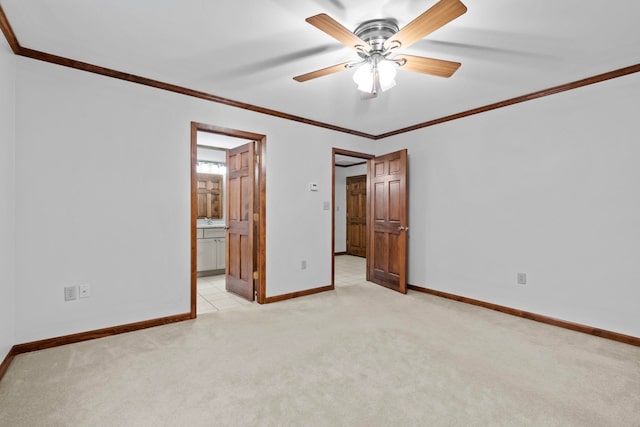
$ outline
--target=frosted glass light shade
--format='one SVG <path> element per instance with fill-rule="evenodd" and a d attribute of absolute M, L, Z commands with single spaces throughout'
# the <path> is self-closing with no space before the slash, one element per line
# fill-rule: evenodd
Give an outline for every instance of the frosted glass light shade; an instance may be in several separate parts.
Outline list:
<path fill-rule="evenodd" d="M 395 78 L 397 71 L 394 63 L 385 59 L 378 61 L 374 66 L 370 61 L 358 67 L 353 76 L 353 80 L 358 86 L 358 90 L 369 93 L 373 93 L 380 89 L 383 91 L 390 89 L 396 85 Z"/>
<path fill-rule="evenodd" d="M 383 91 L 390 89 L 396 85 L 395 78 L 397 74 L 397 70 L 393 63 L 387 60 L 384 60 L 378 63 L 377 69 L 379 77 L 380 87 Z"/>
<path fill-rule="evenodd" d="M 353 76 L 353 80 L 358 86 L 358 90 L 369 93 L 373 91 L 373 86 L 374 80 L 373 71 L 370 63 L 366 63 L 359 66 Z"/>

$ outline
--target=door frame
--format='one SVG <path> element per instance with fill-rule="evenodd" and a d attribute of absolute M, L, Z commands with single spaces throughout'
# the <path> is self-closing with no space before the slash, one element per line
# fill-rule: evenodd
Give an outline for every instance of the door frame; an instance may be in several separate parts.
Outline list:
<path fill-rule="evenodd" d="M 197 306 L 197 170 L 197 131 L 207 132 L 256 142 L 257 146 L 255 151 L 256 155 L 254 159 L 255 181 L 254 196 L 254 229 L 257 236 L 254 241 L 254 266 L 258 277 L 254 280 L 256 295 L 256 301 L 260 304 L 266 303 L 266 139 L 265 135 L 196 122 L 191 122 L 191 140 L 190 144 L 191 154 L 191 219 L 190 223 L 191 241 L 191 279 L 190 283 L 191 297 L 191 318 L 196 318 Z"/>
<path fill-rule="evenodd" d="M 335 205 L 335 160 L 336 154 L 359 158 L 367 160 L 375 158 L 375 155 L 347 150 L 333 147 L 332 150 L 332 202 L 331 227 L 332 231 L 331 248 L 331 289 L 335 289 Z M 366 229 L 368 234 L 369 220 L 369 213 L 368 200 L 367 203 L 366 213 L 367 221 Z M 366 261 L 367 259 L 367 276 L 368 274 L 368 269 L 369 257 L 367 252 Z M 367 175 L 368 177 L 368 170 Z"/>

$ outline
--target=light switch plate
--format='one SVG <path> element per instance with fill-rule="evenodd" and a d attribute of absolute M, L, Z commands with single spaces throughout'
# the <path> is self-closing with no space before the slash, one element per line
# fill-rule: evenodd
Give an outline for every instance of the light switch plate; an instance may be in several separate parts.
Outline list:
<path fill-rule="evenodd" d="M 75 300 L 77 297 L 77 288 L 74 286 L 66 286 L 68 287 L 64 287 L 64 300 L 67 301 Z"/>
<path fill-rule="evenodd" d="M 522 285 L 526 284 L 526 273 L 518 273 L 517 276 L 517 283 Z"/>

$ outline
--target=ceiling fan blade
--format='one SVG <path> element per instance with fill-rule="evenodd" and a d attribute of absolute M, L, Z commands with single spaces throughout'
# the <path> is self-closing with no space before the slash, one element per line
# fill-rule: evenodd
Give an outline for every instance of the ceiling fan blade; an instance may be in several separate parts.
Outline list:
<path fill-rule="evenodd" d="M 406 64 L 402 65 L 401 69 L 411 71 L 443 77 L 449 77 L 454 74 L 457 69 L 461 66 L 461 63 L 410 55 L 398 55 L 393 58 L 394 61 L 399 60 L 406 60 Z"/>
<path fill-rule="evenodd" d="M 347 62 L 339 64 L 308 73 L 294 77 L 293 79 L 299 82 L 303 82 L 320 77 L 342 71 L 346 69 L 346 66 L 351 62 Z"/>
<path fill-rule="evenodd" d="M 343 44 L 357 51 L 356 46 L 362 46 L 364 50 L 369 51 L 372 47 L 332 18 L 326 14 L 324 13 L 307 18 L 306 21 L 317 28 L 334 38 Z"/>
<path fill-rule="evenodd" d="M 388 39 L 385 43 L 385 48 L 391 47 L 394 42 L 399 42 L 401 47 L 405 48 L 465 13 L 467 10 L 466 6 L 459 0 L 442 0 L 416 18 Z"/>

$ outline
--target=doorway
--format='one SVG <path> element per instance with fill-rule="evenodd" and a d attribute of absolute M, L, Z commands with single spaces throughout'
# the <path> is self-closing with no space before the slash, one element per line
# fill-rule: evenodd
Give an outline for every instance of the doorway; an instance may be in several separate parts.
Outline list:
<path fill-rule="evenodd" d="M 332 149 L 332 195 L 333 199 L 332 228 L 333 232 L 332 245 L 332 285 L 346 285 L 364 281 L 366 276 L 366 242 L 367 238 L 366 227 L 366 192 L 367 160 L 374 158 L 373 155 L 335 148 Z M 349 207 L 349 192 L 354 193 Z M 349 222 L 350 218 L 353 224 L 350 229 Z M 348 182 L 352 184 L 350 192 Z"/>
<path fill-rule="evenodd" d="M 266 250 L 265 241 L 266 219 L 266 139 L 264 135 L 193 122 L 191 129 L 191 318 L 197 317 L 199 299 L 202 304 L 202 299 L 198 292 L 198 276 L 213 273 L 223 273 L 210 279 L 211 292 L 223 290 L 238 301 L 256 301 L 261 304 L 266 300 Z M 214 179 L 204 179 L 198 172 L 199 157 L 204 151 L 224 153 L 225 162 L 219 161 L 213 166 L 223 169 L 225 175 L 223 185 L 216 187 Z M 238 286 L 242 280 L 243 288 Z M 201 270 L 206 267 L 206 274 Z"/>

